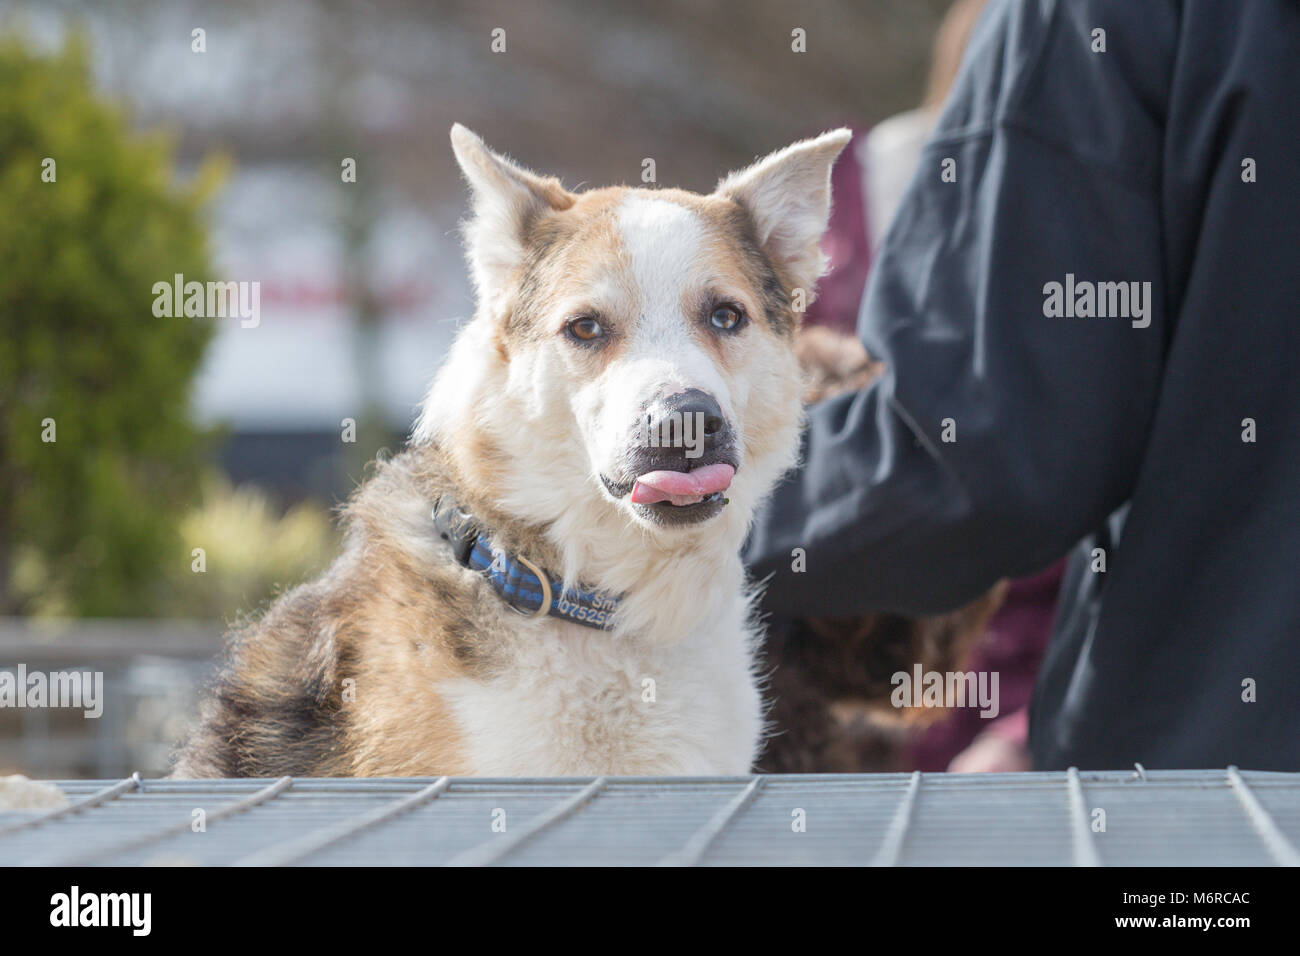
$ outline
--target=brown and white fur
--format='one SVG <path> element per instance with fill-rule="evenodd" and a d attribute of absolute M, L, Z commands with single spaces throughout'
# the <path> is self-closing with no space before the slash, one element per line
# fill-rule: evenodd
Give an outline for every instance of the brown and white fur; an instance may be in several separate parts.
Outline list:
<path fill-rule="evenodd" d="M 474 196 L 465 242 L 479 303 L 428 395 L 408 449 L 380 466 L 347 507 L 345 551 L 322 578 L 287 593 L 241 632 L 174 769 L 178 776 L 736 774 L 754 766 L 765 726 L 754 664 L 759 635 L 739 552 L 756 505 L 796 459 L 802 412 L 793 296 L 810 300 L 825 263 L 818 245 L 829 215 L 831 164 L 850 138 L 844 129 L 788 147 L 723 180 L 711 195 L 620 187 L 572 192 L 491 152 L 476 135 L 457 125 L 452 146 Z M 635 437 L 641 419 L 687 391 L 711 396 L 726 427 L 725 459 L 736 468 L 726 498 L 691 505 L 693 518 L 670 514 L 674 504 L 634 504 L 628 491 L 651 462 Z M 622 596 L 612 632 L 551 618 L 527 618 L 508 607 L 481 576 L 456 564 L 429 515 L 443 496 L 476 516 L 495 546 L 524 556 L 566 582 Z M 601 329 L 596 345 L 574 333 L 587 318 Z M 744 319 L 726 330 L 714 322 L 721 308 Z"/>

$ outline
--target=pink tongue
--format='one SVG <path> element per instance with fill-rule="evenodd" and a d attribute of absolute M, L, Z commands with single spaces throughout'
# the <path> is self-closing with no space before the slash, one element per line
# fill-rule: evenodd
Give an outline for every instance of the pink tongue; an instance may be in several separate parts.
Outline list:
<path fill-rule="evenodd" d="M 706 466 L 691 472 L 655 471 L 638 477 L 631 493 L 631 502 L 639 504 L 651 504 L 666 501 L 678 506 L 696 503 L 705 496 L 727 490 L 736 471 L 731 465 L 720 463 Z"/>

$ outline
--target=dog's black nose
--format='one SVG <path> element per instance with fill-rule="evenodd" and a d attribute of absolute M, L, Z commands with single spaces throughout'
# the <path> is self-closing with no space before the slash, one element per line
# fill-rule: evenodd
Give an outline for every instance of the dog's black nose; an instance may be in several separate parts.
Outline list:
<path fill-rule="evenodd" d="M 688 417 L 701 428 L 704 435 L 710 437 L 718 435 L 725 429 L 726 423 L 718 402 L 710 395 L 702 390 L 693 388 L 667 398 L 663 403 L 666 417 L 676 413 L 683 421 Z"/>
<path fill-rule="evenodd" d="M 647 439 L 643 444 L 644 448 L 657 449 L 660 456 L 698 458 L 729 440 L 730 434 L 728 424 L 716 399 L 702 389 L 692 388 L 662 398 L 655 405 L 647 418 Z"/>

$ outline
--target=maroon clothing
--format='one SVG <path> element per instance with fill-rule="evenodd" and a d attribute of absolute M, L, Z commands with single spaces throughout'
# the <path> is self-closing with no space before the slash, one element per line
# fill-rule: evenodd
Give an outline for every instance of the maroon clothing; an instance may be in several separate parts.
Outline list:
<path fill-rule="evenodd" d="M 990 729 L 1003 732 L 1027 747 L 1027 710 L 1038 669 L 1049 639 L 1065 562 L 1061 560 L 1039 574 L 1012 582 L 1002 606 L 990 621 L 983 644 L 977 649 L 966 667 L 966 671 L 998 673 L 998 717 L 982 718 L 978 707 L 968 706 L 925 731 L 910 747 L 913 769 L 924 771 L 942 771 L 979 733 Z"/>
<path fill-rule="evenodd" d="M 845 334 L 855 334 L 859 309 L 872 259 L 861 170 L 855 153 L 863 135 L 855 129 L 853 141 L 841 153 L 832 170 L 832 213 L 821 246 L 829 261 L 828 271 L 818 284 L 818 296 L 805 313 L 804 322 L 824 326 Z"/>

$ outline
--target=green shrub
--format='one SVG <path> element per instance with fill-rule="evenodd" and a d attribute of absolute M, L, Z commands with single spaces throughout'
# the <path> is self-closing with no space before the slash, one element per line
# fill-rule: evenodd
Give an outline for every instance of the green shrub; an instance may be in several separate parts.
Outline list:
<path fill-rule="evenodd" d="M 338 550 L 339 540 L 327 510 L 309 501 L 295 505 L 282 515 L 264 491 L 250 484 L 233 489 L 224 477 L 214 473 L 204 478 L 200 505 L 183 517 L 179 527 L 185 544 L 203 548 L 204 572 L 195 572 L 192 560 L 171 570 L 165 613 L 178 617 L 203 617 L 231 619 L 242 613 L 255 611 L 275 595 L 307 579 L 325 567 Z"/>
<path fill-rule="evenodd" d="M 170 144 L 134 133 L 121 112 L 98 97 L 92 89 L 85 45 L 74 39 L 56 56 L 33 55 L 16 35 L 0 38 L 0 614 L 44 610 L 79 615 L 114 616 L 152 613 L 166 598 L 163 578 L 174 566 L 189 567 L 177 520 L 197 493 L 197 466 L 204 437 L 190 420 L 190 385 L 213 329 L 207 320 L 154 318 L 152 285 L 177 273 L 203 282 L 211 277 L 200 207 L 217 179 L 210 163 L 185 188 L 175 185 Z"/>

